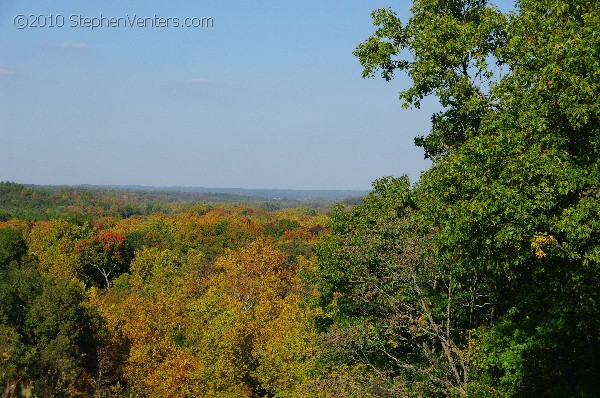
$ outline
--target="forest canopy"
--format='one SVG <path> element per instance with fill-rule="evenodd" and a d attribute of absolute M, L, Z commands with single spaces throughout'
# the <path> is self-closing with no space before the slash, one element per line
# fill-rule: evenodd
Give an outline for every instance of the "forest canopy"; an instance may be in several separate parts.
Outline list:
<path fill-rule="evenodd" d="M 278 208 L 271 203 L 185 201 L 168 195 L 110 191 L 51 191 L 7 183 L 0 184 L 0 380 L 3 396 L 136 397 L 600 397 L 600 17 L 596 0 L 522 0 L 508 14 L 484 0 L 413 0 L 410 18 L 403 22 L 391 8 L 373 11 L 374 33 L 354 50 L 366 77 L 380 76 L 389 81 L 402 73 L 413 83 L 399 94 L 403 106 L 418 108 L 425 97 L 436 96 L 443 109 L 431 116 L 431 130 L 414 139 L 433 164 L 415 183 L 405 177 L 381 177 L 360 203 L 338 204 L 330 215 L 327 206 Z"/>

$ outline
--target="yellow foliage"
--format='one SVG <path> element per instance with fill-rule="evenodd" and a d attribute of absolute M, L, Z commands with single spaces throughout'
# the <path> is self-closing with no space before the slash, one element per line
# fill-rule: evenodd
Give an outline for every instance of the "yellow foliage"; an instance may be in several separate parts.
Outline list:
<path fill-rule="evenodd" d="M 543 247 L 549 247 L 557 245 L 557 241 L 555 237 L 546 233 L 541 234 L 535 234 L 531 242 L 531 249 L 534 254 L 538 259 L 542 259 L 546 257 L 546 253 L 543 249 Z"/>

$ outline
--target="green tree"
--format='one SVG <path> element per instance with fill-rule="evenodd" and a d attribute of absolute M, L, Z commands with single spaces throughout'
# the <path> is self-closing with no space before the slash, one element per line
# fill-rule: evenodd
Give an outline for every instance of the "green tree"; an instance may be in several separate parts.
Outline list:
<path fill-rule="evenodd" d="M 96 367 L 96 352 L 99 346 L 102 330 L 102 323 L 96 313 L 84 304 L 84 293 L 78 285 L 66 280 L 41 275 L 31 258 L 25 258 L 22 263 L 13 262 L 8 268 L 0 271 L 0 336 L 0 378 L 4 396 L 19 396 L 25 388 L 30 389 L 33 395 L 41 397 L 64 396 L 80 396 L 84 394 L 91 394 Z"/>
<path fill-rule="evenodd" d="M 411 19 L 404 26 L 390 10 L 375 11 L 376 33 L 356 50 L 368 77 L 379 70 L 389 80 L 395 71 L 406 71 L 414 84 L 400 95 L 405 104 L 417 106 L 424 96 L 435 93 L 445 110 L 433 116 L 431 134 L 417 142 L 435 162 L 414 188 L 395 182 L 379 183 L 368 201 L 348 214 L 338 211 L 332 222 L 333 237 L 324 241 L 319 248 L 320 269 L 316 274 L 324 335 L 337 360 L 347 366 L 370 368 L 372 395 L 381 395 L 376 386 L 391 395 L 548 396 L 594 396 L 599 394 L 600 306 L 598 287 L 600 283 L 600 196 L 600 88 L 600 9 L 595 1 L 526 0 L 518 2 L 515 12 L 506 16 L 483 1 L 415 0 Z M 493 76 L 494 71 L 504 71 L 504 76 Z"/>
<path fill-rule="evenodd" d="M 27 253 L 27 245 L 21 233 L 15 230 L 7 228 L 2 228 L 0 231 L 0 268 L 7 266 L 11 261 L 19 261 L 23 255 Z"/>
<path fill-rule="evenodd" d="M 378 28 L 370 38 L 358 46 L 355 52 L 363 67 L 363 77 L 374 77 L 378 71 L 389 82 L 398 71 L 406 72 L 413 82 L 412 86 L 400 92 L 400 98 L 404 107 L 419 107 L 423 98 L 429 95 L 435 95 L 445 110 L 432 115 L 432 128 L 428 135 L 415 138 L 415 143 L 425 149 L 426 157 L 434 159 L 449 153 L 468 138 L 477 135 L 482 119 L 498 105 L 490 90 L 498 71 L 498 52 L 506 38 L 506 16 L 485 0 L 414 0 L 412 10 L 413 15 L 404 25 L 391 9 L 380 9 L 372 12 L 373 22 Z"/>
<path fill-rule="evenodd" d="M 333 379 L 321 381 L 333 386 L 349 364 L 367 396 L 393 395 L 421 395 L 429 393 L 437 395 L 465 394 L 468 382 L 470 350 L 467 334 L 462 332 L 469 322 L 477 303 L 473 299 L 480 284 L 476 278 L 468 279 L 458 270 L 436 261 L 432 247 L 427 243 L 432 237 L 429 224 L 424 220 L 418 205 L 419 193 L 411 190 L 407 177 L 396 179 L 389 177 L 375 181 L 373 193 L 364 199 L 364 204 L 348 212 L 339 206 L 332 218 L 332 235 L 324 238 L 317 248 L 320 268 L 311 275 L 318 290 L 316 301 L 323 311 L 316 319 L 329 352 L 325 355 L 324 362 L 333 366 Z M 456 327 L 462 331 L 455 333 Z"/>

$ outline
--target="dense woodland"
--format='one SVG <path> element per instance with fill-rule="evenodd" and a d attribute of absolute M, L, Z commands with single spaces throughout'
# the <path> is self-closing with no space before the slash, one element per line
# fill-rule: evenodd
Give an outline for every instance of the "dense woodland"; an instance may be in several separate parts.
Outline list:
<path fill-rule="evenodd" d="M 315 267 L 313 246 L 326 230 L 327 216 L 306 208 L 267 211 L 259 205 L 219 204 L 197 205 L 168 215 L 158 213 L 128 216 L 73 216 L 71 208 L 53 218 L 41 220 L 13 219 L 0 223 L 0 292 L 2 303 L 0 349 L 4 395 L 33 394 L 37 396 L 249 396 L 285 392 L 292 395 L 307 379 L 314 359 L 313 347 L 316 335 L 310 321 L 311 310 L 300 303 L 312 289 L 298 275 Z M 35 193 L 36 189 L 10 184 L 11 191 Z M 129 201 L 113 199 L 117 209 Z M 109 198 L 97 194 L 99 206 Z"/>
<path fill-rule="evenodd" d="M 350 204 L 361 203 L 359 191 L 323 191 L 326 195 L 316 195 L 312 193 L 322 191 L 297 191 L 287 190 L 289 197 L 277 198 L 268 194 L 277 194 L 284 190 L 238 190 L 254 196 L 220 192 L 201 192 L 161 189 L 148 187 L 148 190 L 97 186 L 34 186 L 0 181 L 0 221 L 6 221 L 14 218 L 34 220 L 41 220 L 59 217 L 68 217 L 81 220 L 86 217 L 89 222 L 95 217 L 109 216 L 126 218 L 135 215 L 163 214 L 170 215 L 210 203 L 250 204 L 255 207 L 260 207 L 266 210 L 276 210 L 297 207 L 307 207 L 317 210 L 327 212 L 332 210 L 334 202 L 326 198 L 334 192 L 343 203 Z M 305 197 L 312 194 L 312 198 Z"/>
<path fill-rule="evenodd" d="M 600 10 L 597 0 L 523 0 L 507 15 L 483 0 L 414 0 L 411 19 L 402 22 L 390 8 L 373 11 L 374 33 L 354 51 L 368 77 L 407 74 L 413 84 L 399 93 L 403 106 L 418 108 L 425 96 L 436 96 L 444 109 L 432 116 L 431 131 L 414 139 L 434 164 L 416 182 L 388 176 L 375 181 L 372 192 L 357 205 L 340 204 L 331 212 L 303 207 L 279 209 L 259 203 L 212 203 L 116 192 L 58 193 L 8 183 L 0 184 L 2 211 L 0 230 L 0 373 L 3 396 L 170 397 L 600 397 Z"/>

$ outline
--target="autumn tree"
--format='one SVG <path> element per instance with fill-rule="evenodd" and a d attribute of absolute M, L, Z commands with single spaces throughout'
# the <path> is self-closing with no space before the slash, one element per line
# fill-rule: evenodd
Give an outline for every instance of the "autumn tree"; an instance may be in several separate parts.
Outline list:
<path fill-rule="evenodd" d="M 33 227 L 27 237 L 29 253 L 37 258 L 39 262 L 39 268 L 43 273 L 76 280 L 83 282 L 87 282 L 88 278 L 75 249 L 77 243 L 92 236 L 93 230 L 90 224 L 79 225 L 68 222 L 62 219 L 53 219 L 51 220 L 37 222 Z"/>
<path fill-rule="evenodd" d="M 295 271 L 289 267 L 288 255 L 274 248 L 271 241 L 259 240 L 244 248 L 228 252 L 216 260 L 215 267 L 219 272 L 206 281 L 208 288 L 205 295 L 191 305 L 189 338 L 201 360 L 199 368 L 194 372 L 204 383 L 203 396 L 261 396 L 278 393 L 284 397 L 304 382 L 310 366 L 306 366 L 311 357 L 311 330 L 308 314 L 300 309 L 297 289 L 293 284 Z M 278 351 L 287 345 L 292 350 L 287 353 Z"/>
<path fill-rule="evenodd" d="M 120 382 L 137 394 L 152 396 L 187 396 L 185 392 L 188 384 L 185 378 L 193 361 L 187 350 L 179 344 L 179 331 L 184 323 L 183 316 L 188 301 L 196 295 L 193 280 L 195 271 L 190 268 L 183 269 L 185 260 L 180 254 L 171 250 L 152 247 L 139 250 L 131 263 L 131 274 L 125 273 L 113 279 L 110 290 L 92 289 L 92 301 L 107 322 L 108 336 L 106 348 L 102 353 L 101 359 L 106 368 L 104 390 L 110 389 L 110 383 Z"/>
<path fill-rule="evenodd" d="M 74 246 L 77 253 L 84 272 L 92 282 L 109 289 L 111 279 L 127 270 L 133 254 L 131 248 L 126 241 L 125 235 L 116 233 L 109 230 L 99 232 L 88 239 L 83 239 Z"/>

